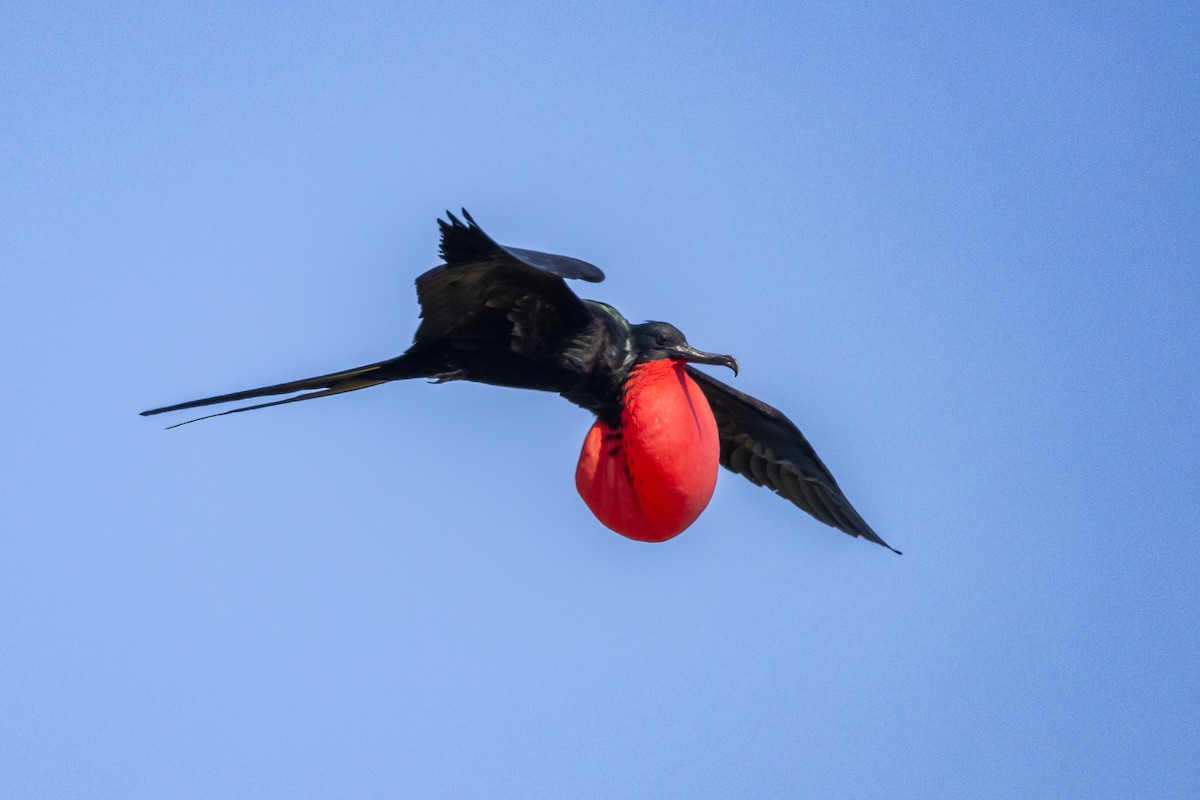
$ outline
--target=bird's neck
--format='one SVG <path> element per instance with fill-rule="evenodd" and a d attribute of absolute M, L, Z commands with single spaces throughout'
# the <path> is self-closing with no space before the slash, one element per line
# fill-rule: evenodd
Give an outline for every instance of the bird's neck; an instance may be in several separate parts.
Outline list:
<path fill-rule="evenodd" d="M 602 356 L 609 370 L 623 382 L 634 364 L 636 356 L 633 350 L 633 340 L 631 326 L 624 316 L 611 305 L 595 301 L 586 301 L 590 307 L 594 318 L 599 322 L 602 329 L 601 338 L 605 346 L 605 351 Z"/>
<path fill-rule="evenodd" d="M 584 377 L 573 389 L 561 393 L 564 398 L 594 413 L 614 427 L 619 421 L 624 387 L 636 361 L 630 324 L 614 307 L 597 301 L 584 300 L 593 319 L 586 330 L 564 348 L 564 357 L 575 363 Z"/>

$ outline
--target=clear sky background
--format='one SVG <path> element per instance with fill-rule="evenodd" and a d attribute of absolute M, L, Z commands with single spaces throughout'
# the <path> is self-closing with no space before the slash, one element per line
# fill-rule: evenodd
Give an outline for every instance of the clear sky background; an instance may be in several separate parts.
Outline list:
<path fill-rule="evenodd" d="M 0 789 L 4 798 L 773 797 L 1200 797 L 1200 372 L 1200 12 L 1195 4 L 641 4 L 325 4 L 77 5 L 6 3 L 0 13 Z M 166 431 L 140 409 L 350 367 L 401 353 L 417 323 L 413 277 L 437 263 L 436 215 L 462 205 L 502 242 L 574 255 L 605 268 L 609 281 L 576 288 L 638 319 L 672 320 L 701 348 L 736 354 L 744 368 L 734 384 L 783 409 L 801 426 L 865 517 L 903 556 L 828 529 L 766 491 L 724 472 L 709 510 L 683 535 L 661 546 L 630 542 L 599 525 L 575 493 L 572 474 L 589 417 L 557 397 L 481 386 L 408 383 Z"/>

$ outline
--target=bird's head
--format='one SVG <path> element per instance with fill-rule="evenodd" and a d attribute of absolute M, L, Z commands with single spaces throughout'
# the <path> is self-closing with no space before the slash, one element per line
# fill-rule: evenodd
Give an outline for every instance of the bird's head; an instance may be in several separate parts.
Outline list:
<path fill-rule="evenodd" d="M 652 321 L 631 326 L 632 351 L 635 357 L 635 364 L 664 359 L 676 359 L 698 363 L 727 366 L 737 375 L 738 367 L 736 359 L 731 355 L 708 353 L 692 347 L 681 332 L 675 326 L 664 322 Z"/>

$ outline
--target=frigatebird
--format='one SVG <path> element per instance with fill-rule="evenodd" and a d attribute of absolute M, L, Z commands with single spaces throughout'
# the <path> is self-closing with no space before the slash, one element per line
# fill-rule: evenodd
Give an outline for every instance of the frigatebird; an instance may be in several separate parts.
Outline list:
<path fill-rule="evenodd" d="M 463 208 L 463 221 L 448 211 L 446 221 L 439 219 L 442 263 L 415 279 L 422 317 L 411 347 L 398 357 L 334 373 L 176 404 L 141 412 L 144 416 L 273 395 L 306 393 L 199 417 L 188 422 L 358 390 L 396 380 L 424 378 L 436 383 L 463 380 L 556 393 L 596 415 L 578 461 L 575 485 L 587 505 L 603 524 L 630 539 L 664 542 L 688 528 L 706 507 L 714 490 L 719 464 L 761 486 L 766 486 L 825 524 L 891 549 L 856 511 L 799 429 L 782 412 L 696 369 L 693 364 L 721 365 L 739 371 L 735 357 L 696 350 L 673 324 L 656 321 L 632 324 L 610 305 L 577 297 L 564 279 L 600 282 L 605 273 L 580 259 L 497 244 Z"/>

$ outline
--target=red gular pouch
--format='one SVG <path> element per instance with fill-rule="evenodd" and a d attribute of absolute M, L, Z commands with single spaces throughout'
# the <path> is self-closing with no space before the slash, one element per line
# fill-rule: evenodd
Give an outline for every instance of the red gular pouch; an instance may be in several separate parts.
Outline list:
<path fill-rule="evenodd" d="M 619 425 L 615 429 L 598 419 L 585 439 L 577 467 L 576 484 L 581 497 L 599 520 L 610 529 L 635 540 L 660 543 L 684 531 L 706 507 L 714 491 L 719 465 L 719 441 L 716 420 L 702 391 L 686 372 L 684 360 L 662 359 L 634 366 L 626 383 Z"/>

